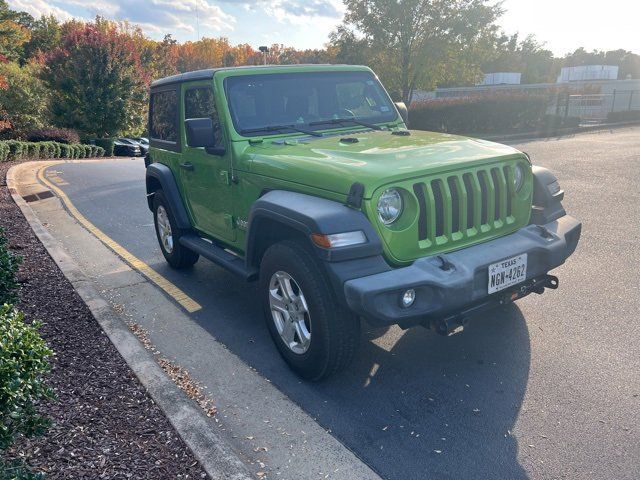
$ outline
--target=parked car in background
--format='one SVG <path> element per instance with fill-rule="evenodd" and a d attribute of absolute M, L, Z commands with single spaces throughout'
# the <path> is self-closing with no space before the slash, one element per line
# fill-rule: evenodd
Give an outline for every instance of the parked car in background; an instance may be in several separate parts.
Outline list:
<path fill-rule="evenodd" d="M 119 138 L 114 141 L 114 150 L 113 154 L 116 156 L 139 156 L 143 155 L 141 147 L 138 143 L 126 138 Z"/>
<path fill-rule="evenodd" d="M 142 156 L 146 155 L 148 151 L 149 147 L 149 142 L 147 138 L 143 137 L 132 137 L 134 138 L 129 138 L 127 139 L 136 143 L 140 146 Z"/>
<path fill-rule="evenodd" d="M 144 137 L 139 137 L 135 139 L 142 145 L 148 148 L 149 146 L 149 142 L 148 138 Z"/>

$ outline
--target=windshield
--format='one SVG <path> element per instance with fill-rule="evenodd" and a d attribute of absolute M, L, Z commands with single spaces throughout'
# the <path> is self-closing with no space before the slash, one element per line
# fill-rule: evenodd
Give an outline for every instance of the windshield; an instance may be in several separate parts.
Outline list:
<path fill-rule="evenodd" d="M 246 75 L 228 77 L 225 81 L 226 94 L 232 118 L 236 131 L 246 136 L 286 133 L 302 129 L 310 131 L 358 125 L 355 120 L 371 124 L 395 121 L 398 117 L 395 108 L 388 96 L 373 74 L 365 71 L 347 71 L 345 72 L 311 72 Z M 345 120 L 337 123 L 334 120 Z"/>

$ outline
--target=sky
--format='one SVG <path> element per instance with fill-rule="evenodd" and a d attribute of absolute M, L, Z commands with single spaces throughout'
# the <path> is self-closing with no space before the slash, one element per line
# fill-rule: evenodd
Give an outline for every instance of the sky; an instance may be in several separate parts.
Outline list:
<path fill-rule="evenodd" d="M 98 14 L 110 19 L 123 20 L 140 25 L 149 37 L 160 39 L 168 33 L 181 42 L 207 36 L 211 37 L 226 36 L 233 43 L 247 43 L 255 47 L 279 43 L 298 48 L 320 48 L 327 42 L 329 33 L 341 22 L 345 10 L 342 0 L 76 0 L 8 0 L 12 9 L 26 11 L 36 17 L 52 14 L 63 21 L 70 18 L 91 19 Z M 503 0 L 505 13 L 498 22 L 507 33 L 533 34 L 557 55 L 561 56 L 583 46 L 588 50 L 596 49 L 603 50 L 622 48 L 640 53 L 640 1 L 631 0 Z"/>

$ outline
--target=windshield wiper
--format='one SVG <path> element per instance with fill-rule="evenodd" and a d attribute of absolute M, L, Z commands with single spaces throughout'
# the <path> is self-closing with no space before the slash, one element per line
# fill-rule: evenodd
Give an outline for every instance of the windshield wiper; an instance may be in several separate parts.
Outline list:
<path fill-rule="evenodd" d="M 249 129 L 244 129 L 239 132 L 242 134 L 262 132 L 275 132 L 287 129 L 292 130 L 309 135 L 320 137 L 324 136 L 321 133 L 305 129 L 291 124 L 285 125 L 270 125 L 262 127 Z"/>
<path fill-rule="evenodd" d="M 310 122 L 309 125 L 312 126 L 327 124 L 339 124 L 347 122 L 351 122 L 374 130 L 380 130 L 383 128 L 377 125 L 362 121 L 352 117 L 346 118 L 337 118 Z"/>

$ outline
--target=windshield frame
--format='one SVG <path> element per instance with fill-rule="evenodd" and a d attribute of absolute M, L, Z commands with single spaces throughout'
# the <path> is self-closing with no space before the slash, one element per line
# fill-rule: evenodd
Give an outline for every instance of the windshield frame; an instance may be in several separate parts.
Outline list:
<path fill-rule="evenodd" d="M 342 69 L 328 70 L 306 70 L 283 72 L 279 71 L 271 72 L 254 72 L 238 75 L 226 76 L 223 80 L 224 101 L 225 101 L 232 129 L 237 136 L 244 138 L 295 136 L 310 136 L 304 133 L 295 131 L 287 132 L 268 131 L 269 124 L 264 124 L 265 130 L 248 133 L 241 133 L 247 129 L 237 124 L 237 119 L 234 113 L 229 94 L 229 80 L 241 77 L 262 77 L 278 75 L 288 76 L 305 75 L 342 74 L 346 73 L 363 74 L 375 83 L 380 95 L 388 102 L 391 109 L 388 115 L 382 118 L 367 116 L 357 116 L 353 118 L 375 125 L 390 125 L 397 124 L 402 121 L 395 104 L 378 78 L 370 69 L 356 69 L 350 70 Z M 310 125 L 314 121 L 297 124 L 301 128 L 319 133 L 340 130 L 368 129 L 354 122 L 350 126 L 346 123 L 331 125 L 332 124 Z"/>

